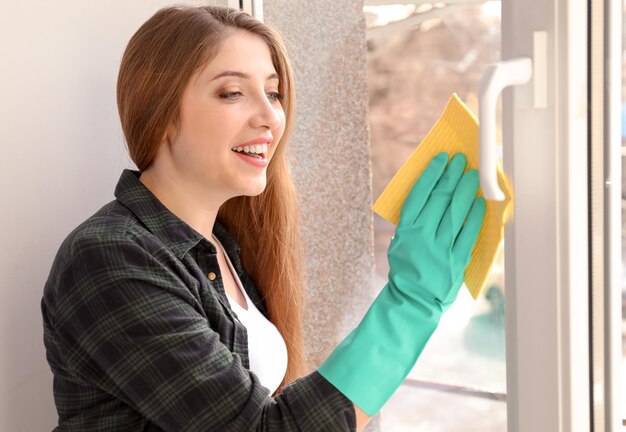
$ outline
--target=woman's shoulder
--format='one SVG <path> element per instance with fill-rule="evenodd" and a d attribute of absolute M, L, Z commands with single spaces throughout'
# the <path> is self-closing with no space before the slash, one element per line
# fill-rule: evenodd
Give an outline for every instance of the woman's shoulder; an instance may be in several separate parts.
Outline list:
<path fill-rule="evenodd" d="M 78 260 L 93 259 L 97 256 L 123 256 L 126 251 L 138 248 L 144 249 L 145 237 L 151 234 L 143 227 L 130 211 L 115 199 L 105 205 L 69 232 L 60 245 L 53 261 L 50 274 L 57 274 L 65 268 Z"/>
<path fill-rule="evenodd" d="M 122 205 L 116 199 L 103 206 L 97 211 L 73 229 L 66 237 L 61 245 L 60 250 L 71 253 L 75 253 L 80 246 L 107 242 L 112 244 L 119 243 L 126 243 L 133 237 L 128 235 L 129 231 L 133 231 L 136 224 L 132 213 Z"/>

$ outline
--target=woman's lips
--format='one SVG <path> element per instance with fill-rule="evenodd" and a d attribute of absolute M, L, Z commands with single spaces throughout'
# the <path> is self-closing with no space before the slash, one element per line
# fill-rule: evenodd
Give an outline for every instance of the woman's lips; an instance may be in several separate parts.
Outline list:
<path fill-rule="evenodd" d="M 238 145 L 241 147 L 248 146 L 259 144 L 268 144 L 268 146 L 272 143 L 273 139 L 272 137 L 259 137 L 257 138 L 252 140 Z"/>
<path fill-rule="evenodd" d="M 246 162 L 258 167 L 266 167 L 268 163 L 268 158 L 269 148 L 273 140 L 273 137 L 262 136 L 238 145 L 230 149 L 240 158 Z M 250 156 L 245 155 L 245 154 L 235 150 L 237 148 L 244 149 L 242 148 L 249 147 L 258 145 L 260 144 L 267 144 L 267 151 L 260 153 L 258 153 L 261 158 L 257 158 Z"/>
<path fill-rule="evenodd" d="M 265 154 L 261 154 L 261 159 L 258 159 L 251 156 L 248 156 L 242 153 L 235 151 L 233 151 L 238 157 L 246 162 L 257 167 L 265 167 L 268 165 L 268 161 L 266 156 Z"/>

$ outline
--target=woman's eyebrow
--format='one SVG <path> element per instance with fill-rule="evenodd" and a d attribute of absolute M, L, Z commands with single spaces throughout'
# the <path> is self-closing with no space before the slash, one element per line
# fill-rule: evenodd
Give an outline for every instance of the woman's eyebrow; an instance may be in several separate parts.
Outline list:
<path fill-rule="evenodd" d="M 238 71 L 226 71 L 219 73 L 210 79 L 212 81 L 221 77 L 228 76 L 233 76 L 242 78 L 247 79 L 251 79 L 250 75 L 246 73 Z M 265 79 L 268 80 L 275 79 L 279 79 L 279 77 L 277 73 L 272 73 Z"/>

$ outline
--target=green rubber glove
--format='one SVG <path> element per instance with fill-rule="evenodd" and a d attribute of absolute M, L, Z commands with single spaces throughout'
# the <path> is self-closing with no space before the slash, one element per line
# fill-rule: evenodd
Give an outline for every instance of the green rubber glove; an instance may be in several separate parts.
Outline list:
<path fill-rule="evenodd" d="M 479 186 L 478 171 L 472 169 L 464 173 L 467 162 L 466 156 L 458 152 L 448 165 L 449 155 L 444 152 L 434 157 L 413 187 L 403 205 L 399 222 L 387 252 L 390 269 L 387 282 L 358 326 L 343 340 L 317 371 L 366 413 L 371 416 L 375 415 L 406 378 L 438 324 L 443 313 L 455 300 L 464 279 L 464 272 L 471 259 L 471 253 L 483 222 L 485 211 L 485 200 L 476 196 Z"/>

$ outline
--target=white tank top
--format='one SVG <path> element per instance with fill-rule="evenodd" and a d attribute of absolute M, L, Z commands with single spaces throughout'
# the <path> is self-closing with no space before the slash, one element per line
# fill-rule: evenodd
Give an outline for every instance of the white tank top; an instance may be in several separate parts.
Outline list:
<path fill-rule="evenodd" d="M 227 294 L 227 298 L 233 310 L 242 324 L 246 327 L 248 338 L 248 347 L 250 370 L 256 374 L 262 385 L 270 390 L 270 396 L 277 389 L 284 377 L 287 367 L 287 349 L 283 338 L 276 328 L 255 306 L 248 296 L 227 254 L 219 241 L 214 235 L 215 240 L 219 243 L 230 269 L 231 273 L 246 301 L 248 309 L 243 308 Z"/>

